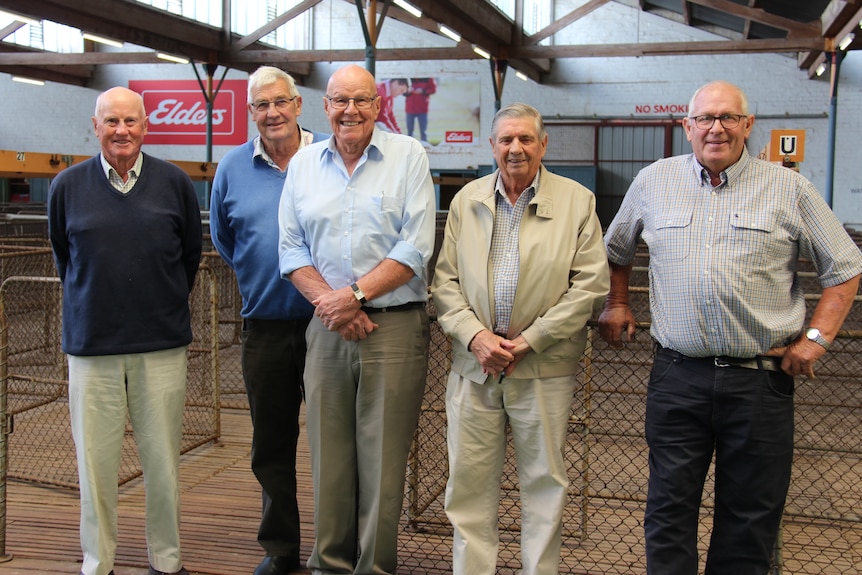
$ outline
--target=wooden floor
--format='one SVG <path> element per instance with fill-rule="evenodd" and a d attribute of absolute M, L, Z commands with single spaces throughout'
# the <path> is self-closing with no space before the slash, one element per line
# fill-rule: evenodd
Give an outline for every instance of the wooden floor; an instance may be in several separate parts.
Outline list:
<path fill-rule="evenodd" d="M 182 497 L 182 541 L 185 566 L 194 575 L 250 575 L 262 558 L 263 553 L 256 540 L 260 508 L 260 488 L 250 470 L 250 418 L 247 410 L 224 410 L 222 414 L 222 439 L 217 443 L 204 445 L 182 456 L 180 473 Z M 0 563 L 0 575 L 75 575 L 79 572 L 81 556 L 78 535 L 79 507 L 77 491 L 10 480 L 7 489 L 7 532 L 5 549 L 8 561 Z M 142 479 L 138 478 L 120 486 L 119 535 L 115 575 L 146 575 L 148 563 L 144 541 L 144 492 Z M 298 468 L 300 491 L 300 504 L 303 520 L 303 557 L 307 557 L 312 543 L 312 516 L 310 467 L 303 434 Z"/>

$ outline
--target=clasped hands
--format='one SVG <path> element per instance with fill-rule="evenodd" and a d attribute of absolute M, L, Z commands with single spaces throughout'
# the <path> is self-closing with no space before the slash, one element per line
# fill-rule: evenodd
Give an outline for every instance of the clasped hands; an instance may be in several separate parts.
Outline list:
<path fill-rule="evenodd" d="M 483 369 L 483 373 L 489 374 L 495 378 L 499 375 L 504 376 L 510 375 L 517 365 L 530 349 L 528 345 L 522 336 L 510 340 L 495 334 L 489 330 L 485 329 L 476 334 L 470 344 L 470 350 L 479 362 Z"/>
<path fill-rule="evenodd" d="M 319 296 L 311 302 L 315 307 L 314 315 L 318 317 L 328 330 L 338 332 L 346 341 L 357 341 L 365 338 L 380 325 L 371 321 L 367 314 L 361 310 L 361 305 L 354 295 L 350 287 L 340 289 L 327 292 Z"/>

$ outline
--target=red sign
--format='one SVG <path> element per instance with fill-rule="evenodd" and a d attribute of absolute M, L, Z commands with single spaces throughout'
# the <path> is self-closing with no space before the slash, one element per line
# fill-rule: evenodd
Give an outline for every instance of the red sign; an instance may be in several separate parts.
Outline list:
<path fill-rule="evenodd" d="M 207 106 L 200 84 L 195 80 L 167 80 L 161 81 L 129 80 L 129 88 L 141 94 L 148 116 L 148 131 L 145 144 L 192 145 L 202 145 L 206 144 L 207 118 Z M 212 116 L 213 145 L 238 145 L 248 141 L 247 80 L 224 80 L 213 103 Z"/>
<path fill-rule="evenodd" d="M 445 131 L 445 142 L 449 144 L 469 144 L 473 142 L 473 131 Z"/>

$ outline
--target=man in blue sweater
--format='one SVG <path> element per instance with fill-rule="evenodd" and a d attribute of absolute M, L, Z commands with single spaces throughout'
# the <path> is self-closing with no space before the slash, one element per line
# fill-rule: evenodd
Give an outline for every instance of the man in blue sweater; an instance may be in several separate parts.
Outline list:
<path fill-rule="evenodd" d="M 302 110 L 302 99 L 291 76 L 276 67 L 263 66 L 250 76 L 248 87 L 248 109 L 259 131 L 258 136 L 227 154 L 218 165 L 212 190 L 210 224 L 213 245 L 235 272 L 243 302 L 242 367 L 253 425 L 251 466 L 262 488 L 262 513 L 257 539 L 267 555 L 255 571 L 255 575 L 284 575 L 303 572 L 300 568 L 300 525 L 297 501 L 296 456 L 306 348 L 305 331 L 314 309 L 292 284 L 280 277 L 278 266 L 278 231 L 277 212 L 288 162 L 299 149 L 326 136 L 302 129 L 296 121 Z"/>
<path fill-rule="evenodd" d="M 63 285 L 62 350 L 68 355 L 70 416 L 77 455 L 81 504 L 80 532 L 83 555 L 81 575 L 112 575 L 116 545 L 117 480 L 127 416 L 131 419 L 145 480 L 147 541 L 150 575 L 187 574 L 181 563 L 180 536 L 179 459 L 187 374 L 187 348 L 192 339 L 188 300 L 200 262 L 202 237 L 199 206 L 191 179 L 176 166 L 140 152 L 148 121 L 140 94 L 119 86 L 102 93 L 97 100 L 93 125 L 102 153 L 61 172 L 52 182 L 48 202 L 49 232 L 59 275 Z"/>

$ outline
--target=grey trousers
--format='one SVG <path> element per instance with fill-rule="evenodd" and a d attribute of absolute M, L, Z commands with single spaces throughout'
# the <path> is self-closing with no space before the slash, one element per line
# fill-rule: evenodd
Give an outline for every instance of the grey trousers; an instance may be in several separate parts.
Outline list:
<path fill-rule="evenodd" d="M 380 326 L 364 340 L 349 342 L 324 327 L 318 318 L 313 318 L 306 333 L 308 349 L 305 372 L 307 427 L 313 472 L 316 540 L 307 565 L 315 573 L 339 572 L 360 575 L 394 573 L 397 565 L 397 534 L 402 505 L 407 458 L 417 424 L 426 380 L 429 333 L 428 316 L 423 308 L 405 311 L 378 313 L 369 317 Z"/>

